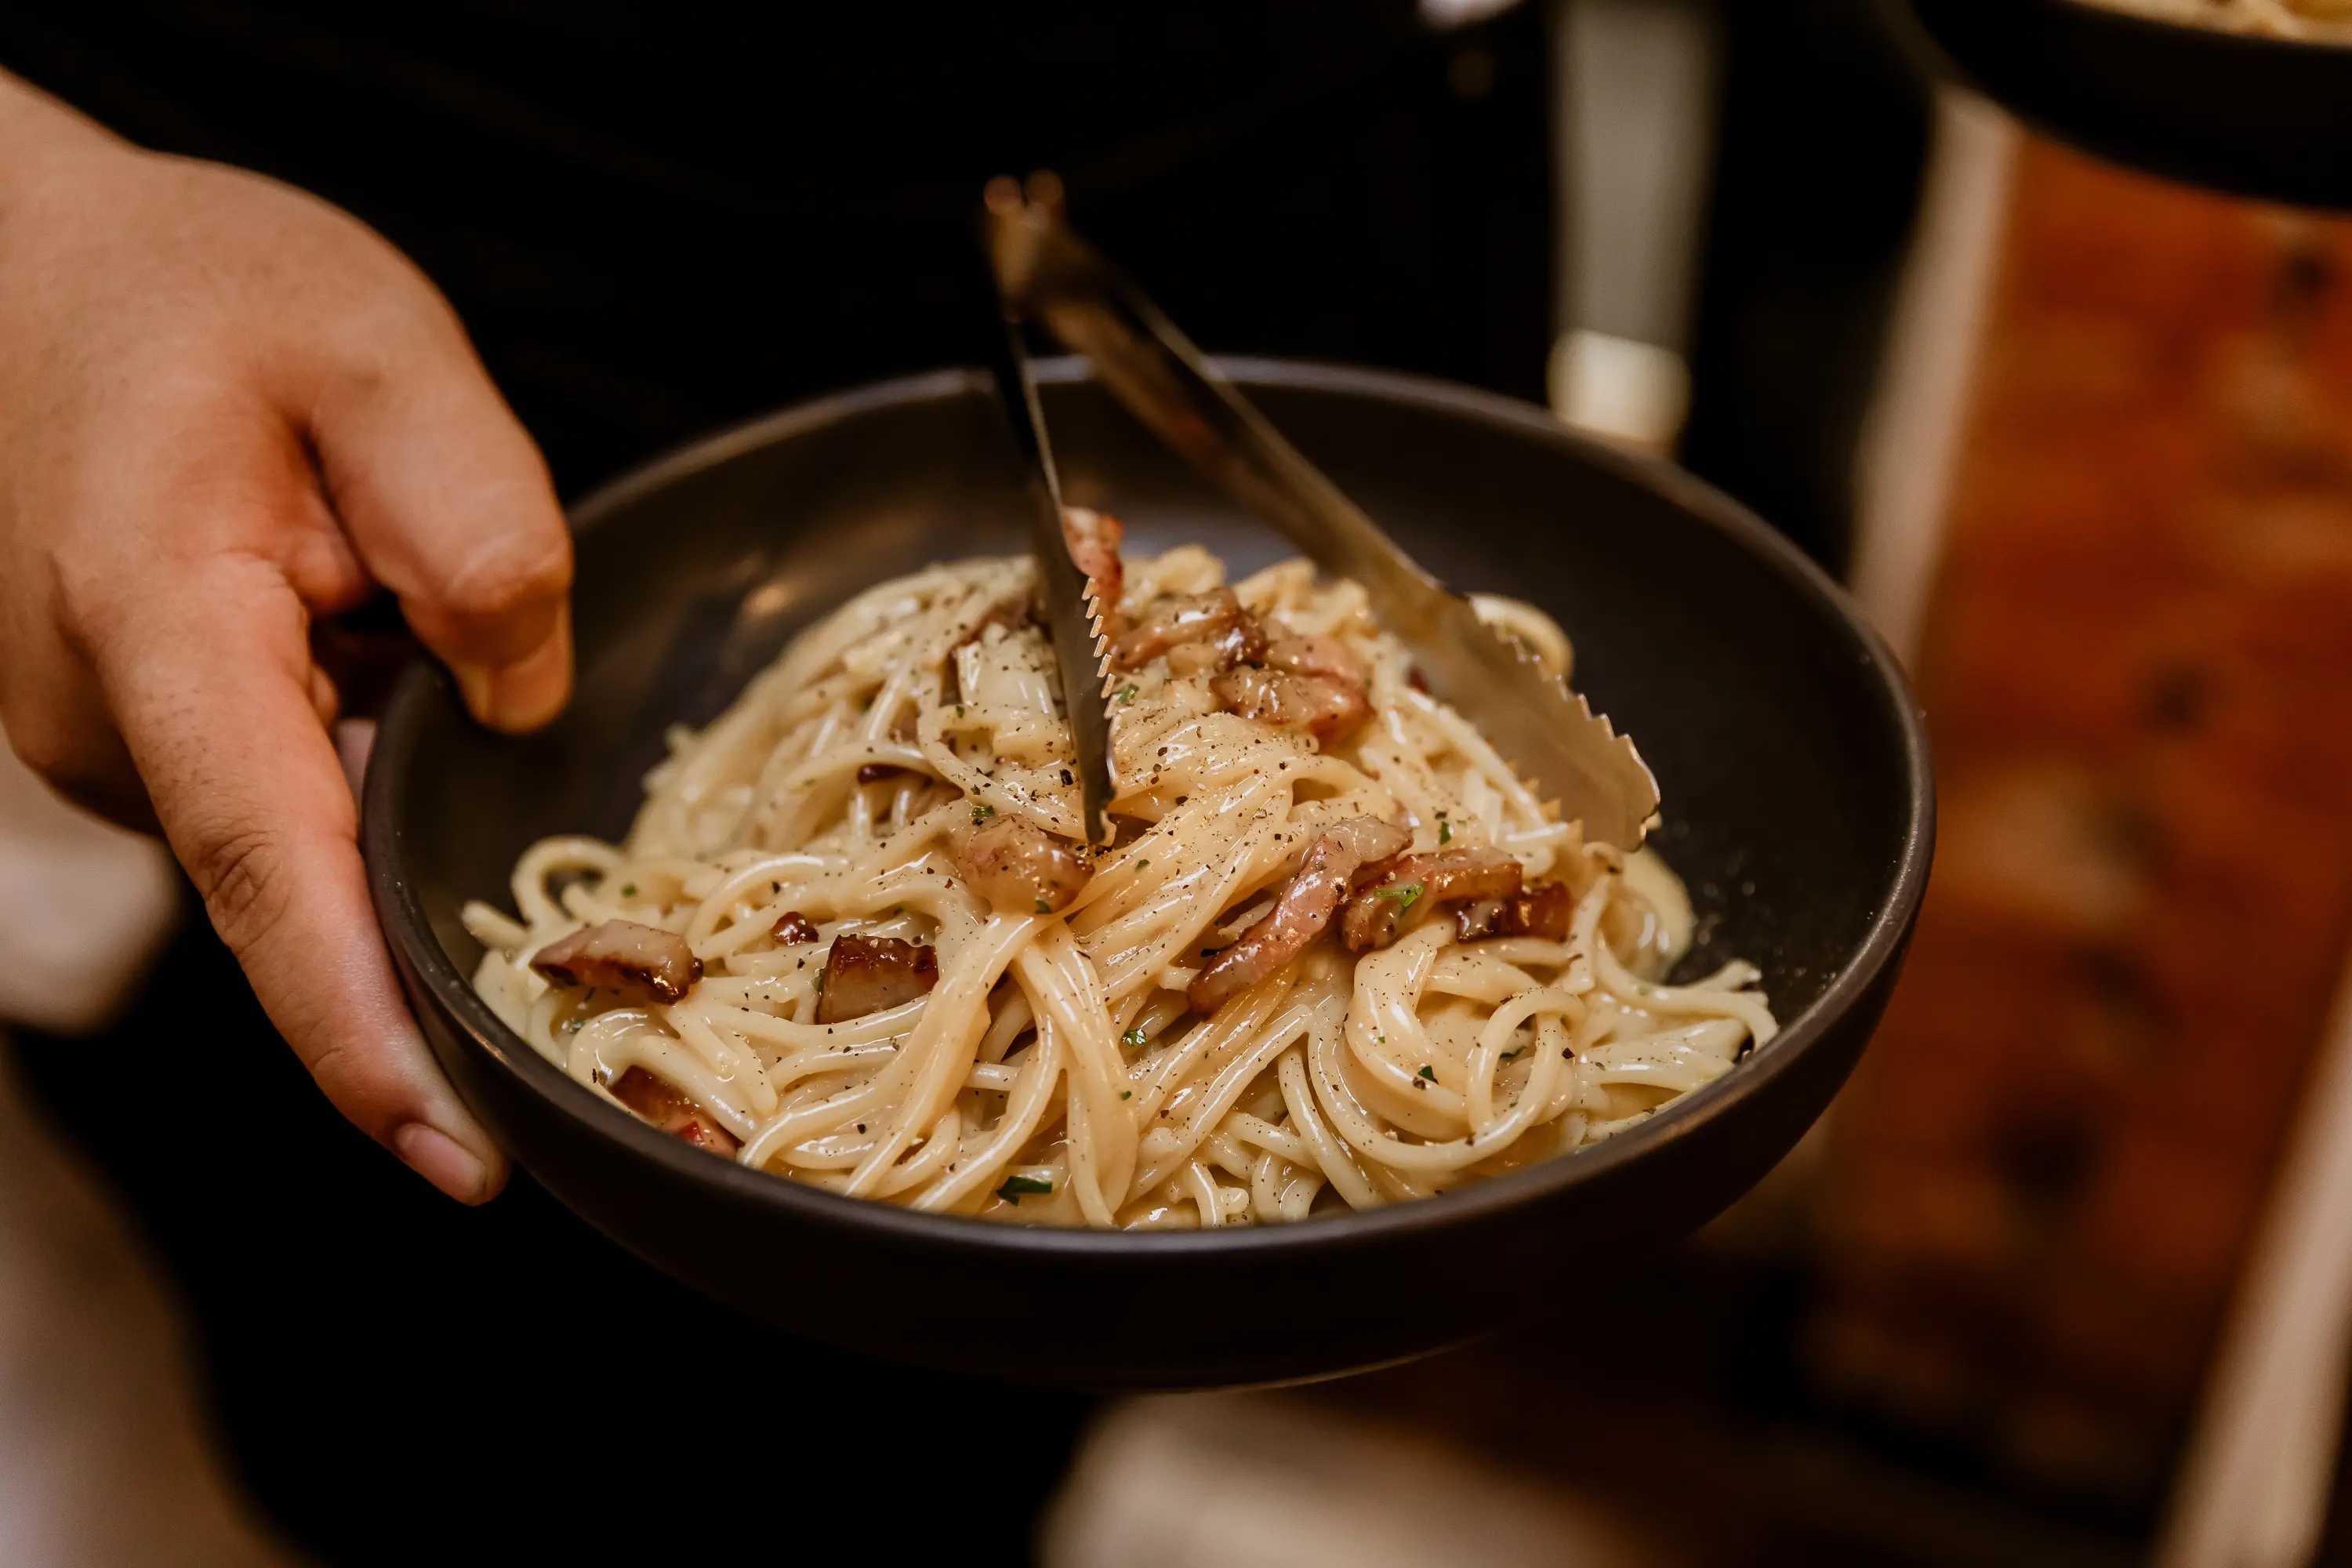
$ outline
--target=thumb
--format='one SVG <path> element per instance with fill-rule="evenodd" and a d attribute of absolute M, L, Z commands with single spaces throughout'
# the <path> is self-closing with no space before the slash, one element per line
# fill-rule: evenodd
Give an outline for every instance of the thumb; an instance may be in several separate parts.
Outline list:
<path fill-rule="evenodd" d="M 489 380 L 447 305 L 419 279 L 419 307 L 387 332 L 381 322 L 331 363 L 312 403 L 310 423 L 325 485 L 354 549 L 372 576 L 396 594 L 413 630 L 450 667 L 474 716 L 499 730 L 527 731 L 551 719 L 568 699 L 572 669 L 568 601 L 572 563 L 570 537 L 541 457 Z"/>

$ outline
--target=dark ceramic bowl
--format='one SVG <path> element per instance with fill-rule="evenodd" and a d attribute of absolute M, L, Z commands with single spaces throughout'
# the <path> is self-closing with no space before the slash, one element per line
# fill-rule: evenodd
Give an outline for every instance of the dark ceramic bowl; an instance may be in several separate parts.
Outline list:
<path fill-rule="evenodd" d="M 1759 962 L 1783 1032 L 1721 1079 L 1604 1146 L 1426 1202 L 1280 1226 L 1137 1235 L 1033 1228 L 931 1215 L 830 1194 L 708 1156 L 598 1100 L 507 1031 L 467 984 L 479 951 L 458 921 L 467 898 L 501 902 L 517 854 L 543 834 L 624 831 L 667 725 L 712 718 L 793 633 L 856 590 L 932 560 L 1022 548 L 1007 437 L 986 383 L 971 372 L 929 374 L 824 399 L 690 447 L 617 482 L 578 508 L 580 697 L 550 731 L 518 741 L 471 725 L 438 667 L 411 668 L 385 716 L 368 779 L 363 834 L 379 918 L 434 1051 L 469 1104 L 534 1177 L 624 1246 L 697 1289 L 793 1331 L 876 1354 L 955 1371 L 1100 1388 L 1224 1385 L 1325 1375 L 1423 1353 L 1564 1301 L 1640 1250 L 1686 1233 L 1748 1188 L 1801 1137 L 1843 1080 L 1881 1013 L 1926 883 L 1932 836 L 1932 784 L 1915 703 L 1890 657 L 1825 577 L 1751 515 L 1685 475 L 1581 442 L 1537 408 L 1399 375 L 1249 361 L 1228 367 L 1274 420 L 1421 559 L 1461 588 L 1504 590 L 1550 608 L 1576 640 L 1579 685 L 1639 740 L 1664 788 L 1668 826 L 1654 841 L 1687 880 L 1703 920 L 1694 971 L 1737 953 Z M 1199 538 L 1242 570 L 1286 554 L 1064 363 L 1045 392 L 1071 501 L 1115 510 L 1144 549 Z"/>
<path fill-rule="evenodd" d="M 1884 0 L 1928 65 L 2000 101 L 2040 130 L 2117 163 L 2227 192 L 2316 208 L 2352 207 L 2352 47 L 2238 34 L 2142 17 L 2079 0 Z"/>

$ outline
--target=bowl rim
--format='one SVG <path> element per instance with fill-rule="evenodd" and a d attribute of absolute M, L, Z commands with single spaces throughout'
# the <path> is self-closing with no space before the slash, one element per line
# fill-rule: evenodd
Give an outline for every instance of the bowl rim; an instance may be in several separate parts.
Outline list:
<path fill-rule="evenodd" d="M 1876 9 L 1903 50 L 1923 72 L 1990 100 L 2031 129 L 2100 161 L 2212 192 L 2328 213 L 2352 208 L 2352 186 L 2335 167 L 2278 158 L 2279 147 L 2325 144 L 2296 130 L 2270 123 L 2284 103 L 2297 120 L 2344 123 L 2345 80 L 2352 72 L 2352 38 L 2297 37 L 2211 26 L 2130 10 L 2098 0 L 1876 0 Z M 2086 70 L 2081 58 L 2094 54 L 2196 71 L 2213 89 L 2205 111 L 2185 116 L 2151 105 L 2157 89 L 2133 89 L 2134 72 Z M 1970 23 L 2027 42 L 1989 44 L 1953 20 L 1964 9 Z M 2259 112 L 2231 106 L 2249 95 L 2262 101 Z"/>
<path fill-rule="evenodd" d="M 2098 0 L 1993 0 L 2008 16 L 2045 21 L 2053 18 L 2145 47 L 2176 49 L 2213 61 L 2250 62 L 2256 69 L 2270 62 L 2307 61 L 2321 69 L 2341 68 L 2352 48 L 2352 40 L 2295 37 L 2209 26 L 2147 13 Z M 1977 86 L 1977 73 L 1946 47 L 1941 34 L 1922 13 L 1923 5 L 1941 16 L 1941 0 L 1880 0 L 1880 8 L 1916 47 L 1924 46 L 1947 65 L 1948 74 Z"/>
<path fill-rule="evenodd" d="M 450 689 L 446 671 L 422 657 L 402 673 L 383 716 L 365 781 L 361 831 L 373 900 L 384 932 L 466 1041 L 588 1135 L 609 1141 L 676 1178 L 811 1229 L 861 1229 L 975 1257 L 1097 1258 L 1126 1263 L 1295 1249 L 1321 1254 L 1378 1246 L 1402 1235 L 1468 1224 L 1596 1182 L 1691 1136 L 1794 1068 L 1868 992 L 1902 950 L 1926 888 L 1935 834 L 1934 788 L 1924 719 L 1895 656 L 1841 589 L 1794 545 L 1739 503 L 1683 469 L 1574 434 L 1538 406 L 1433 378 L 1361 367 L 1266 357 L 1220 356 L 1212 363 L 1240 384 L 1360 395 L 1506 427 L 1550 444 L 1661 495 L 1764 561 L 1853 647 L 1873 700 L 1897 735 L 1908 789 L 1901 840 L 1883 903 L 1832 983 L 1763 1047 L 1751 1049 L 1734 1068 L 1601 1144 L 1431 1197 L 1290 1224 L 1140 1232 L 984 1221 L 843 1195 L 709 1155 L 605 1103 L 507 1028 L 443 950 L 405 873 L 399 822 L 406 787 L 399 767 L 428 708 Z M 698 438 L 619 475 L 568 509 L 575 533 L 583 533 L 644 494 L 749 451 L 877 408 L 948 399 L 993 385 L 983 371 L 949 368 L 898 377 L 811 399 Z M 1040 361 L 1040 380 L 1062 384 L 1090 379 L 1082 361 Z"/>

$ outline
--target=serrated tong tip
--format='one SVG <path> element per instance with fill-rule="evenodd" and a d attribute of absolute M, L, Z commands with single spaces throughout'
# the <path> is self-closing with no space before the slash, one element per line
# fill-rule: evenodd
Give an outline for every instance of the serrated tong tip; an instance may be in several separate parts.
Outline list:
<path fill-rule="evenodd" d="M 1080 571 L 1071 552 L 1067 521 L 1043 411 L 1022 336 L 1022 311 L 1006 281 L 995 238 L 1004 209 L 1003 181 L 991 182 L 982 238 L 994 275 L 1001 320 L 991 336 L 993 366 L 1020 468 L 1019 485 L 1071 736 L 1084 838 L 1096 845 L 1108 844 L 1113 836 L 1108 811 L 1113 792 L 1109 758 L 1108 704 L 1087 703 L 1082 693 L 1108 680 L 1104 616 L 1089 578 Z M 1016 187 L 1009 199 L 1021 200 Z"/>

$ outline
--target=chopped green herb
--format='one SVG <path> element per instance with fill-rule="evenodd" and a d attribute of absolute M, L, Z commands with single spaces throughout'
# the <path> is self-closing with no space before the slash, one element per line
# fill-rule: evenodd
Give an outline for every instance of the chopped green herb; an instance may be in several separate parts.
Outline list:
<path fill-rule="evenodd" d="M 1122 1100 L 1127 1100 L 1132 1098 L 1131 1091 L 1122 1090 L 1119 1097 Z"/>
<path fill-rule="evenodd" d="M 1129 706 L 1138 694 L 1139 688 L 1131 683 L 1121 688 L 1116 694 L 1116 700 L 1119 707 Z"/>
<path fill-rule="evenodd" d="M 634 883 L 624 884 L 621 889 L 622 897 L 635 897 L 637 893 L 637 886 Z"/>
<path fill-rule="evenodd" d="M 1053 912 L 1051 906 L 1044 899 L 1040 898 L 1035 900 L 1035 908 L 1034 912 L 1040 914 L 1049 914 Z"/>
<path fill-rule="evenodd" d="M 1418 1070 L 1417 1077 L 1423 1079 L 1433 1082 L 1437 1079 L 1433 1068 L 1430 1064 L 1423 1064 Z"/>
<path fill-rule="evenodd" d="M 965 715 L 965 706 L 960 703 L 955 706 L 955 712 L 958 719 L 962 719 Z"/>
<path fill-rule="evenodd" d="M 1527 1047 L 1518 1047 L 1502 1055 L 1498 1059 L 1502 1062 L 1509 1062 L 1524 1053 Z"/>
<path fill-rule="evenodd" d="M 824 969 L 820 969 L 815 975 L 814 990 L 821 995 L 824 987 L 825 973 Z"/>
<path fill-rule="evenodd" d="M 1441 819 L 1438 843 L 1442 846 L 1449 843 L 1452 836 L 1452 829 L 1450 821 Z"/>
<path fill-rule="evenodd" d="M 1397 917 L 1402 920 L 1423 894 L 1425 888 L 1423 882 L 1416 881 L 1412 883 L 1381 888 L 1375 891 L 1375 897 L 1398 900 Z"/>
<path fill-rule="evenodd" d="M 1130 1048 L 1139 1048 L 1148 1043 L 1148 1037 L 1142 1027 L 1137 1026 L 1125 1031 L 1120 1037 L 1123 1044 Z"/>
<path fill-rule="evenodd" d="M 1150 863 L 1148 858 L 1139 858 L 1137 863 L 1137 867 L 1139 870 L 1147 868 Z"/>
<path fill-rule="evenodd" d="M 997 815 L 994 806 L 985 804 L 976 804 L 971 807 L 971 822 L 976 825 L 986 821 Z"/>
<path fill-rule="evenodd" d="M 1016 1174 L 1008 1178 L 997 1191 L 999 1196 L 1016 1205 L 1021 1196 L 1026 1194 L 1049 1194 L 1054 1191 L 1051 1182 Z"/>

